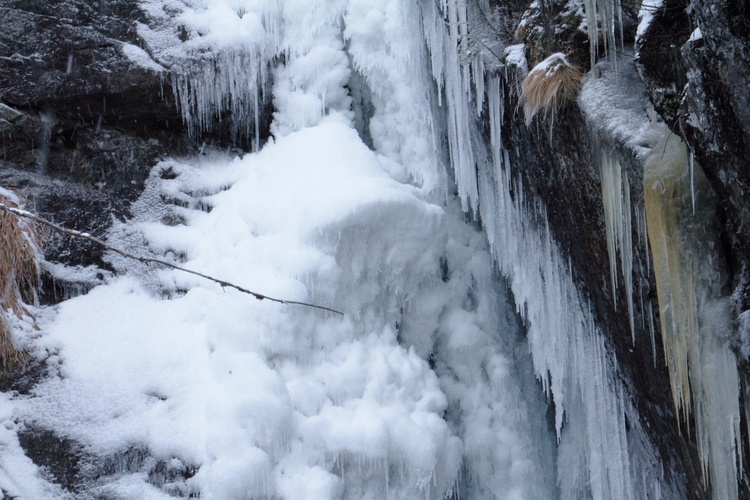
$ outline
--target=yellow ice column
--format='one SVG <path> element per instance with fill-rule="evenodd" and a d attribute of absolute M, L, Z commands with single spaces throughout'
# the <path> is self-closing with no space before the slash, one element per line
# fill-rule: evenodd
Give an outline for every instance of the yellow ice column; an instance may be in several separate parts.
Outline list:
<path fill-rule="evenodd" d="M 661 325 L 666 362 L 671 378 L 675 409 L 682 412 L 683 419 L 688 420 L 691 402 L 688 362 L 689 344 L 698 337 L 697 315 L 690 259 L 680 259 L 680 234 L 678 222 L 684 211 L 682 191 L 687 171 L 687 155 L 685 146 L 678 136 L 667 134 L 648 156 L 644 166 L 644 194 L 647 218 L 647 225 L 657 286 Z"/>
<path fill-rule="evenodd" d="M 691 410 L 695 419 L 695 430 L 705 483 L 710 482 L 714 499 L 737 498 L 737 480 L 739 451 L 739 381 L 735 356 L 729 347 L 728 340 L 733 329 L 728 299 L 724 287 L 726 276 L 719 250 L 719 236 L 715 218 L 716 198 L 699 166 L 690 163 L 685 143 L 677 136 L 666 130 L 664 136 L 648 155 L 644 164 L 644 193 L 648 233 L 655 273 L 665 358 L 670 376 L 675 408 L 679 419 L 689 422 Z"/>

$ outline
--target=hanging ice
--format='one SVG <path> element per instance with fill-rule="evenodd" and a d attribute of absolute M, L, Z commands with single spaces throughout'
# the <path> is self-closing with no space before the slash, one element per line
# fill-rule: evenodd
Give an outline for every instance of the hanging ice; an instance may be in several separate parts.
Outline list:
<path fill-rule="evenodd" d="M 626 498 L 658 498 L 672 486 L 663 484 L 664 475 L 655 452 L 644 431 L 608 356 L 602 335 L 595 326 L 588 306 L 581 302 L 567 263 L 551 237 L 544 209 L 538 200 L 525 200 L 523 187 L 511 178 L 508 154 L 503 147 L 500 127 L 503 110 L 501 89 L 504 83 L 500 75 L 484 74 L 487 80 L 483 86 L 488 93 L 491 151 L 476 149 L 470 160 L 452 150 L 451 158 L 460 193 L 468 197 L 477 189 L 481 217 L 501 272 L 509 278 L 518 308 L 527 321 L 529 343 L 535 370 L 555 404 L 557 433 L 559 442 L 557 472 L 560 493 L 563 497 Z M 466 66 L 449 64 L 445 61 L 458 61 L 458 39 L 451 34 L 453 19 L 460 19 L 465 5 L 461 2 L 443 2 L 443 14 L 448 22 L 446 29 L 429 16 L 442 14 L 425 9 L 425 32 L 434 56 L 437 51 L 442 57 L 435 75 L 439 86 L 448 87 L 462 81 Z M 448 98 L 449 134 L 467 136 L 470 141 L 476 131 L 467 114 L 472 97 L 465 87 L 461 97 L 465 102 L 458 106 Z M 444 39 L 451 42 L 436 48 L 434 29 L 445 29 Z M 462 127 L 451 132 L 450 127 Z"/>
<path fill-rule="evenodd" d="M 590 68 L 593 69 L 599 57 L 609 57 L 615 68 L 617 64 L 618 37 L 619 33 L 619 47 L 623 48 L 622 5 L 621 0 L 582 0 L 586 16 L 586 20 L 590 50 Z M 600 49 L 600 35 L 604 46 Z"/>
<path fill-rule="evenodd" d="M 274 296 L 329 305 L 346 312 L 344 318 L 252 299 L 178 272 L 155 271 L 111 256 L 109 261 L 121 276 L 46 313 L 41 322 L 44 334 L 28 346 L 47 361 L 52 375 L 28 399 L 13 402 L 18 417 L 81 444 L 85 451 L 81 483 L 92 496 L 131 498 L 201 495 L 210 498 L 444 498 L 452 494 L 498 495 L 546 498 L 554 495 L 553 438 L 545 423 L 546 403 L 539 396 L 528 361 L 517 369 L 512 353 L 519 350 L 515 317 L 496 277 L 485 237 L 465 217 L 448 191 L 440 141 L 446 129 L 433 107 L 437 100 L 429 68 L 417 2 L 290 0 L 282 2 L 145 2 L 151 24 L 140 28 L 151 52 L 178 80 L 177 95 L 187 98 L 186 120 L 200 129 L 235 104 L 244 107 L 260 92 L 254 75 L 236 75 L 244 61 L 262 66 L 273 59 L 269 75 L 274 103 L 273 137 L 259 152 L 232 159 L 205 148 L 205 157 L 165 160 L 155 167 L 129 222 L 115 225 L 109 241 L 131 250 L 146 251 Z M 354 74 L 371 89 L 370 150 L 359 137 L 348 89 Z M 253 21 L 241 43 L 230 36 L 244 20 Z M 164 468 L 181 472 L 165 485 L 153 478 Z M 38 476 L 31 495 L 49 486 Z M 468 109 L 462 89 L 455 97 Z"/>
<path fill-rule="evenodd" d="M 622 170 L 619 160 L 610 153 L 603 150 L 601 160 L 601 174 L 602 196 L 604 210 L 613 298 L 617 304 L 617 255 L 619 254 L 620 269 L 623 276 L 632 340 L 635 344 L 635 327 L 634 320 L 632 271 L 633 263 L 633 252 L 630 189 L 627 173 Z"/>
<path fill-rule="evenodd" d="M 653 148 L 644 165 L 644 191 L 649 237 L 656 279 L 665 357 L 671 380 L 675 408 L 685 422 L 689 421 L 691 410 L 695 419 L 696 431 L 704 478 L 709 478 L 714 498 L 737 498 L 737 480 L 740 443 L 739 381 L 736 360 L 728 345 L 728 335 L 732 330 L 728 299 L 722 289 L 725 282 L 714 223 L 716 200 L 699 166 L 694 171 L 689 164 L 687 149 L 679 137 L 665 129 L 662 140 Z"/>
<path fill-rule="evenodd" d="M 279 54 L 280 4 L 273 0 L 258 2 L 247 0 L 234 1 L 184 0 L 173 1 L 157 0 L 142 0 L 141 6 L 148 18 L 148 24 L 138 23 L 138 32 L 154 60 L 168 69 L 173 92 L 189 132 L 195 136 L 212 129 L 222 122 L 227 123 L 234 138 L 251 140 L 259 147 L 261 101 L 266 98 L 269 63 Z"/>

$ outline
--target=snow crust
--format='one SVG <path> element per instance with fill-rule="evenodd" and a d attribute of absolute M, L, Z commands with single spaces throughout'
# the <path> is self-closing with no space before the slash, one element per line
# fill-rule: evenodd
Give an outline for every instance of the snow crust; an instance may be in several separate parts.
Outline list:
<path fill-rule="evenodd" d="M 137 65 L 145 69 L 159 73 L 165 71 L 164 67 L 153 60 L 147 52 L 141 48 L 132 44 L 127 43 L 123 43 L 121 49 L 124 55 L 131 61 Z"/>
<path fill-rule="evenodd" d="M 601 62 L 596 66 L 595 71 L 584 78 L 578 103 L 590 124 L 605 142 L 622 144 L 633 151 L 642 159 L 659 140 L 661 128 L 650 120 L 649 111 L 650 107 L 644 86 L 635 69 L 632 60 L 628 61 L 627 57 L 620 57 L 616 70 L 609 62 Z"/>

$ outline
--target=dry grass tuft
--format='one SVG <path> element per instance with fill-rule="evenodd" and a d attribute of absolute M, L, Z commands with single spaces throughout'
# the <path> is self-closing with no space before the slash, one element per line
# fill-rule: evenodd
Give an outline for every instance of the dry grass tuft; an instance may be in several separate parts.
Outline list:
<path fill-rule="evenodd" d="M 0 210 L 0 371 L 0 375 L 15 370 L 25 363 L 25 353 L 14 346 L 12 339 L 12 333 L 7 314 L 13 313 L 19 318 L 25 313 L 24 304 L 36 302 L 36 292 L 39 280 L 39 268 L 37 258 L 37 237 L 33 227 L 7 212 Z M 7 197 L 0 194 L 0 202 L 10 207 L 16 207 L 15 203 Z"/>
<path fill-rule="evenodd" d="M 575 100 L 578 94 L 582 77 L 581 71 L 569 62 L 564 53 L 555 53 L 534 67 L 522 83 L 521 97 L 520 101 L 523 105 L 525 120 L 527 127 L 531 122 L 534 116 L 541 111 L 546 117 L 551 118 L 565 105 Z"/>

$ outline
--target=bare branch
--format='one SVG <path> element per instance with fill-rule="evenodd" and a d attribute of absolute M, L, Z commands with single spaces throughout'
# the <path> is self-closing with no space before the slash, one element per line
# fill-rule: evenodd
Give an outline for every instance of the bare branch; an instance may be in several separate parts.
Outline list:
<path fill-rule="evenodd" d="M 218 284 L 224 288 L 228 287 L 250 295 L 259 300 L 267 300 L 283 304 L 304 306 L 319 309 L 343 316 L 342 312 L 326 307 L 304 302 L 281 299 L 254 292 L 237 285 L 202 273 L 178 266 L 163 260 L 136 255 L 110 245 L 105 242 L 86 233 L 66 228 L 38 216 L 30 212 L 8 206 L 0 202 L 0 209 L 17 217 L 29 219 L 72 237 L 89 241 L 127 258 L 147 264 L 157 264 L 197 276 Z"/>

